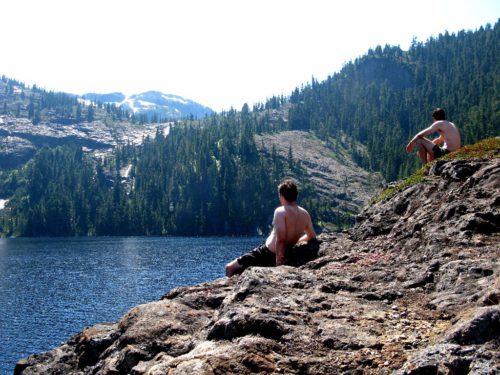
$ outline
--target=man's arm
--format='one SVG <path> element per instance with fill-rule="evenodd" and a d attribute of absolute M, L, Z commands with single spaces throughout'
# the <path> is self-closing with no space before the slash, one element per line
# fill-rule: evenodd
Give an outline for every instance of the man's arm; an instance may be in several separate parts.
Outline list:
<path fill-rule="evenodd" d="M 444 143 L 445 141 L 443 134 L 440 134 L 440 136 L 432 141 L 435 145 L 439 145 Z"/>
<path fill-rule="evenodd" d="M 416 134 L 406 147 L 406 152 L 410 154 L 413 149 L 414 145 L 417 140 L 435 132 L 438 131 L 439 127 L 439 122 L 434 122 L 431 126 L 423 130 Z"/>
<path fill-rule="evenodd" d="M 307 242 L 312 239 L 316 238 L 316 233 L 315 233 L 311 218 L 308 212 L 306 212 L 307 214 L 307 223 L 305 228 L 304 229 L 304 235 L 299 239 L 298 243 Z"/>
<path fill-rule="evenodd" d="M 286 228 L 285 213 L 279 208 L 275 210 L 273 222 L 274 224 L 274 229 L 276 236 L 276 245 L 275 249 L 276 253 L 276 266 L 283 265 L 285 260 L 286 242 Z"/>

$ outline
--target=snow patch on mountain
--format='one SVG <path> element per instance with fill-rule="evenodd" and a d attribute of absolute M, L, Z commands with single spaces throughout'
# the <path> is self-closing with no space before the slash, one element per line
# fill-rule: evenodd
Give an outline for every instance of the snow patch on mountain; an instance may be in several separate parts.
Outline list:
<path fill-rule="evenodd" d="M 8 202 L 10 200 L 6 199 L 0 199 L 0 210 L 3 210 Z"/>
<path fill-rule="evenodd" d="M 144 100 L 135 100 L 134 103 L 139 105 L 139 108 L 137 109 L 146 108 L 150 109 L 149 108 L 153 107 L 153 108 L 157 106 L 155 103 L 148 102 Z"/>
<path fill-rule="evenodd" d="M 176 101 L 183 104 L 189 104 L 189 101 L 186 100 L 182 98 L 177 96 L 167 95 L 162 95 L 163 98 L 168 101 Z"/>

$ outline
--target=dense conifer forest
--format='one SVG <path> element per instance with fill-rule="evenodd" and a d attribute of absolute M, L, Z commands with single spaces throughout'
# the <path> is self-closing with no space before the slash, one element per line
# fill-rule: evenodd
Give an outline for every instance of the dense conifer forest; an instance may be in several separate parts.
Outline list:
<path fill-rule="evenodd" d="M 448 119 L 459 127 L 465 144 L 474 143 L 481 139 L 499 135 L 500 125 L 500 98 L 499 94 L 500 80 L 500 27 L 498 21 L 493 28 L 489 25 L 474 32 L 461 31 L 456 35 L 445 34 L 429 40 L 425 43 L 414 41 L 408 52 L 397 47 L 385 46 L 370 50 L 366 55 L 347 65 L 339 72 L 320 83 L 314 80 L 306 88 L 296 90 L 291 94 L 290 129 L 311 129 L 324 139 L 337 138 L 344 132 L 368 147 L 367 158 L 357 154 L 353 151 L 353 155 L 364 167 L 382 172 L 388 181 L 406 176 L 417 167 L 417 158 L 408 158 L 403 147 L 413 135 L 432 123 L 431 114 L 434 108 L 441 107 L 446 110 Z"/>
<path fill-rule="evenodd" d="M 285 176 L 292 176 L 302 182 L 300 200 L 311 212 L 315 222 L 332 222 L 340 228 L 352 223 L 352 217 L 316 194 L 299 161 L 293 158 L 293 149 L 288 157 L 279 156 L 274 148 L 269 152 L 258 151 L 253 135 L 286 130 L 305 130 L 313 133 L 336 150 L 343 146 L 358 164 L 367 170 L 381 172 L 387 181 L 407 176 L 417 168 L 417 158 L 406 155 L 404 147 L 413 134 L 430 125 L 432 109 L 443 106 L 448 116 L 461 130 L 464 145 L 500 134 L 500 68 L 499 63 L 500 27 L 498 21 L 495 26 L 486 25 L 478 30 L 440 35 L 425 42 L 414 41 L 408 51 L 389 46 L 377 47 L 321 82 L 313 78 L 310 83 L 295 90 L 287 97 L 274 97 L 249 109 L 248 105 L 199 120 L 186 120 L 175 124 L 167 135 L 159 134 L 138 147 L 122 146 L 105 159 L 96 159 L 74 146 L 40 149 L 33 159 L 20 169 L 2 171 L 0 175 L 0 198 L 9 197 L 9 204 L 0 213 L 0 231 L 5 235 L 171 235 L 252 234 L 269 231 L 273 209 L 277 204 L 276 183 Z M 76 98 L 62 94 L 49 94 L 57 104 L 49 104 L 38 92 L 38 104 L 30 111 L 30 99 L 24 98 L 23 105 L 4 104 L 4 111 L 31 118 L 34 123 L 49 110 L 76 121 L 89 121 L 94 105 L 80 108 Z M 129 118 L 129 114 L 99 106 L 117 118 Z"/>

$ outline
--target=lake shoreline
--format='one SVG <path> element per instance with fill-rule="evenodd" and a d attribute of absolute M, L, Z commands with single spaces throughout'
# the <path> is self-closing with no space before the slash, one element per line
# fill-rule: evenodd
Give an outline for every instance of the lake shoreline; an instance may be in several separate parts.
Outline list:
<path fill-rule="evenodd" d="M 123 236 L 102 236 L 98 237 L 21 237 L 0 239 L 0 304 L 5 307 L 0 322 L 0 374 L 12 373 L 15 363 L 22 358 L 35 353 L 47 351 L 86 327 L 106 321 L 115 321 L 135 305 L 157 300 L 171 289 L 213 280 L 223 276 L 225 262 L 262 242 L 262 237 L 239 236 L 235 237 Z"/>

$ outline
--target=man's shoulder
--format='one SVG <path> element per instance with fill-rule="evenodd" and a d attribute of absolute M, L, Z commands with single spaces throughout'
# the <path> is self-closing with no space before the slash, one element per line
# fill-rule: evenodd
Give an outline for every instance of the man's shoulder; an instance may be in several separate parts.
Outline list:
<path fill-rule="evenodd" d="M 438 120 L 431 125 L 431 128 L 440 129 L 448 127 L 455 127 L 455 126 L 452 122 L 445 120 Z"/>
<path fill-rule="evenodd" d="M 281 206 L 279 206 L 275 209 L 274 214 L 276 215 L 281 214 L 285 214 L 286 210 L 285 211 L 285 207 Z"/>
<path fill-rule="evenodd" d="M 298 206 L 300 212 L 302 212 L 304 214 L 309 215 L 309 212 L 304 208 L 300 206 Z"/>
<path fill-rule="evenodd" d="M 430 128 L 433 129 L 439 129 L 444 125 L 446 121 L 444 120 L 438 120 L 431 124 Z"/>
<path fill-rule="evenodd" d="M 284 206 L 280 206 L 276 208 L 274 212 L 275 216 L 278 215 L 283 215 L 285 216 L 293 214 Z M 303 215 L 308 215 L 308 214 L 307 210 L 302 207 L 297 205 L 295 210 L 294 211 L 297 212 L 296 210 L 297 210 Z"/>

